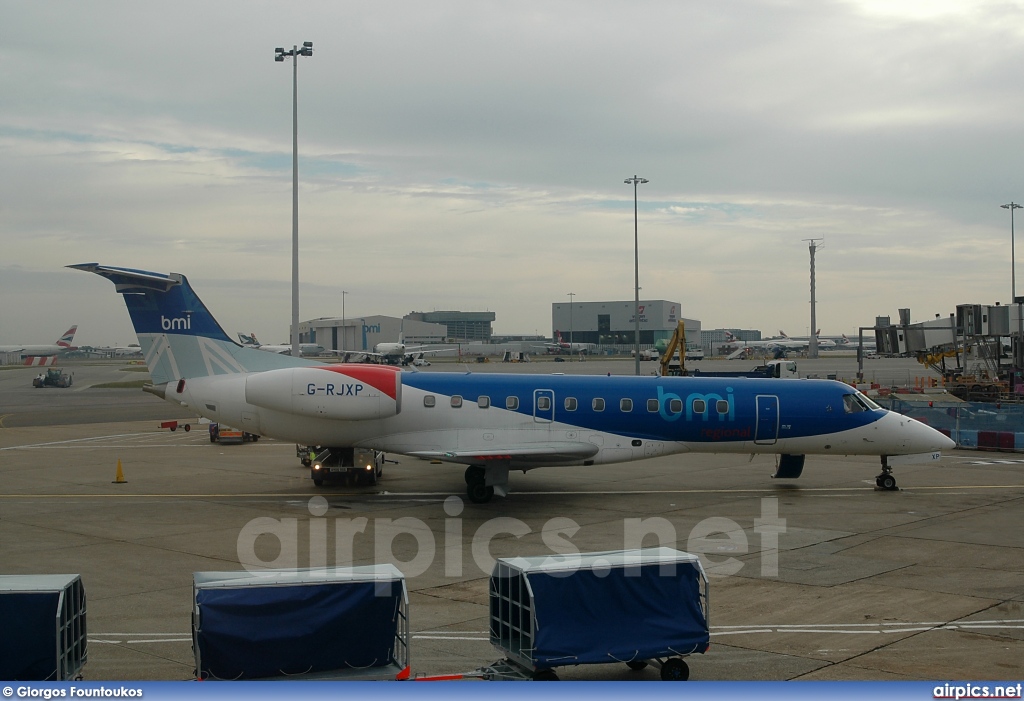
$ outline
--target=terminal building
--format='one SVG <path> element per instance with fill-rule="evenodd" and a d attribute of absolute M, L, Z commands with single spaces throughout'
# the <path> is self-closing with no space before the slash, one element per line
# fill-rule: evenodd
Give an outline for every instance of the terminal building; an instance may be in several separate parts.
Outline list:
<path fill-rule="evenodd" d="M 557 302 L 552 304 L 552 321 L 553 339 L 560 335 L 565 342 L 584 343 L 591 343 L 600 346 L 626 346 L 635 345 L 635 300 L 623 301 L 591 302 Z M 701 335 L 700 321 L 680 318 L 681 303 L 665 300 L 641 300 L 639 304 L 640 320 L 640 346 L 650 347 L 660 340 L 669 340 L 677 327 L 679 321 L 683 320 L 688 341 L 692 344 L 698 343 Z"/>
<path fill-rule="evenodd" d="M 492 324 L 496 318 L 495 312 L 433 311 L 434 312 L 412 312 L 404 317 L 407 321 L 412 320 L 443 325 L 446 329 L 446 340 L 451 341 L 471 341 L 487 343 L 492 340 Z"/>

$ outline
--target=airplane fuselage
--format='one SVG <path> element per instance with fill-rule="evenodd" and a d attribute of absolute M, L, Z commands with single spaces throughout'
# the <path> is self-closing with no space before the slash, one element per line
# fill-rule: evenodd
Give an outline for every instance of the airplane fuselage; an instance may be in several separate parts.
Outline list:
<path fill-rule="evenodd" d="M 947 447 L 942 436 L 913 420 L 864 403 L 851 405 L 849 386 L 833 381 L 759 379 L 423 373 L 399 373 L 396 398 L 368 396 L 369 383 L 360 379 L 361 366 L 302 368 L 302 379 L 292 376 L 261 396 L 261 385 L 276 371 L 188 379 L 181 394 L 168 388 L 167 400 L 185 403 L 200 415 L 264 435 L 309 445 L 351 445 L 474 465 L 498 458 L 503 448 L 533 446 L 545 449 L 535 457 L 509 456 L 510 467 L 521 470 L 543 465 L 612 463 L 681 452 L 870 455 L 923 453 Z"/>
<path fill-rule="evenodd" d="M 70 266 L 109 278 L 122 293 L 153 380 L 151 391 L 202 416 L 257 434 L 308 445 L 370 448 L 465 465 L 468 498 L 479 504 L 507 492 L 509 470 L 526 470 L 542 466 L 617 463 L 682 452 L 781 454 L 776 477 L 798 478 L 807 454 L 881 456 L 882 470 L 875 483 L 883 489 L 896 489 L 887 457 L 936 459 L 955 444 L 941 433 L 917 421 L 882 409 L 847 384 L 826 380 L 699 377 L 661 377 L 447 373 L 404 373 L 394 366 L 348 364 L 326 365 L 306 359 L 259 352 L 231 341 L 183 276 L 88 263 Z M 400 342 L 390 348 L 407 357 L 412 349 Z"/>

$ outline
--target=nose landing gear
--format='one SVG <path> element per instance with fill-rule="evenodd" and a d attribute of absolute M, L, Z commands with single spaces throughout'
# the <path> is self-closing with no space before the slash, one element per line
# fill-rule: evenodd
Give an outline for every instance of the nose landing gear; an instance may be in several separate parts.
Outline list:
<path fill-rule="evenodd" d="M 887 456 L 881 456 L 882 472 L 875 478 L 876 485 L 879 489 L 887 491 L 899 491 L 896 480 L 892 472 L 892 467 L 888 465 Z"/>

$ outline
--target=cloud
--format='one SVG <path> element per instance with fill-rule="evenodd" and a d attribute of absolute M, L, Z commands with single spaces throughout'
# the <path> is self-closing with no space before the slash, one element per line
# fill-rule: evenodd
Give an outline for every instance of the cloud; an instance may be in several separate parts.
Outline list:
<path fill-rule="evenodd" d="M 499 332 L 549 331 L 551 303 L 572 289 L 580 301 L 632 298 L 633 194 L 622 179 L 635 173 L 651 180 L 638 190 L 641 287 L 645 297 L 674 300 L 707 327 L 800 328 L 807 325 L 809 289 L 806 238 L 826 239 L 818 258 L 818 315 L 825 333 L 848 332 L 900 307 L 947 313 L 956 303 L 1009 300 L 1008 221 L 997 205 L 1020 197 L 1021 94 L 1010 87 L 1022 58 L 1022 7 L 1015 3 L 685 3 L 651 2 L 481 3 L 469 2 L 350 4 L 182 3 L 167 7 L 112 1 L 62 7 L 19 5 L 7 11 L 1 111 L 0 285 L 11 308 L 32 307 L 28 290 L 89 296 L 103 311 L 75 320 L 123 337 L 126 316 L 111 291 L 59 266 L 88 260 L 187 274 L 202 296 L 207 288 L 225 322 L 274 339 L 285 337 L 290 314 L 292 65 L 272 62 L 273 47 L 313 40 L 314 57 L 299 59 L 300 226 L 303 318 L 340 314 L 340 289 L 363 315 L 438 308 L 491 309 Z M 51 337 L 50 319 L 8 310 L 0 313 L 0 342 Z"/>

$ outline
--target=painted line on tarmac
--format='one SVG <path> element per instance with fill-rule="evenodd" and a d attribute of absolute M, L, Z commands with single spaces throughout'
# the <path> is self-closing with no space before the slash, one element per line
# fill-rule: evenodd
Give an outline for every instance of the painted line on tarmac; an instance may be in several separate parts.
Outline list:
<path fill-rule="evenodd" d="M 98 441 L 116 438 L 131 438 L 146 434 L 117 434 L 113 435 L 83 438 L 32 444 L 0 448 L 0 451 L 15 450 L 29 448 L 38 448 Z M 10 416 L 9 414 L 4 416 Z"/>
<path fill-rule="evenodd" d="M 1024 630 L 1024 619 L 995 619 L 988 620 L 945 622 L 940 621 L 920 622 L 834 623 L 775 624 L 711 626 L 711 636 L 772 633 L 783 634 L 799 633 L 804 634 L 844 634 L 848 635 L 867 634 L 890 634 L 939 630 Z M 192 642 L 192 637 L 185 633 L 95 633 L 89 636 L 89 643 L 112 644 L 126 643 L 131 644 L 181 642 Z M 411 634 L 414 640 L 490 641 L 488 631 L 423 631 Z"/>
<path fill-rule="evenodd" d="M 403 499 L 414 497 L 444 498 L 458 494 L 452 491 L 437 492 L 326 492 L 290 493 L 126 493 L 38 494 L 0 494 L 0 499 L 29 499 L 36 498 L 69 499 L 94 498 L 103 499 L 150 498 L 268 498 L 305 499 L 315 497 L 333 498 L 342 497 L 393 497 Z M 596 496 L 718 494 L 761 494 L 780 495 L 775 489 L 695 489 L 691 490 L 626 490 L 604 491 L 513 491 L 514 495 L 529 496 Z M 1002 485 L 918 486 L 900 491 L 1000 490 L 1024 489 L 1024 484 Z M 828 492 L 847 492 L 851 493 L 874 492 L 876 488 L 858 487 L 841 488 L 801 488 L 800 493 L 813 492 L 812 496 L 828 496 Z"/>
<path fill-rule="evenodd" d="M 15 415 L 8 413 L 10 414 L 6 414 L 0 415 L 0 428 L 5 428 L 3 424 L 4 420 L 9 417 Z"/>

